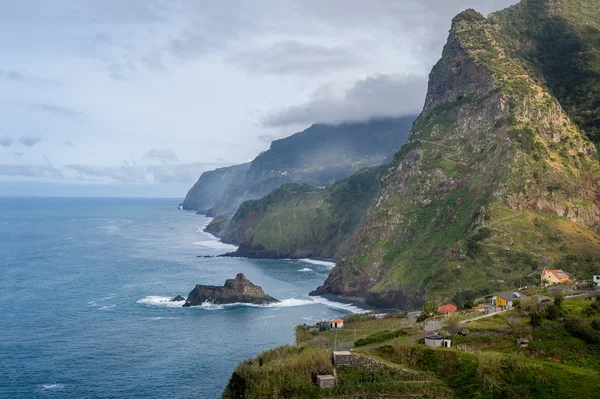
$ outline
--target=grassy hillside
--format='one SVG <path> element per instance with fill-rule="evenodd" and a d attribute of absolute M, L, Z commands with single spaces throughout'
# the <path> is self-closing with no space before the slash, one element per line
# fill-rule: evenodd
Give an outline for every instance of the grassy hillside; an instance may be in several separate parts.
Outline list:
<path fill-rule="evenodd" d="M 407 325 L 404 319 L 391 318 L 379 319 L 365 315 L 347 317 L 343 330 L 309 334 L 304 326 L 297 327 L 297 346 L 280 347 L 263 353 L 239 365 L 234 372 L 224 393 L 223 398 L 247 397 L 386 398 L 589 398 L 596 397 L 600 384 L 600 301 L 582 300 L 571 300 L 544 307 L 523 307 L 464 324 L 467 328 L 466 335 L 447 335 L 452 341 L 452 348 L 433 348 L 423 345 L 422 335 L 393 338 L 388 332 L 402 325 L 408 330 L 417 330 L 418 324 Z M 372 332 L 371 336 L 389 335 L 388 339 L 373 347 L 355 347 L 352 352 L 358 360 L 348 367 L 336 367 L 337 387 L 322 389 L 313 384 L 315 375 L 333 373 L 330 350 L 345 337 L 364 333 L 365 327 Z M 466 320 L 479 316 L 478 312 L 466 311 L 460 318 Z M 518 338 L 527 338 L 530 344 L 525 349 L 516 345 Z"/>
<path fill-rule="evenodd" d="M 535 45 L 520 34 L 546 18 L 535 6 L 562 5 L 560 1 L 529 0 L 486 19 L 474 10 L 468 10 L 456 17 L 441 59 L 431 72 L 425 109 L 416 121 L 408 143 L 397 154 L 383 182 L 376 206 L 353 239 L 347 254 L 316 293 L 337 293 L 362 296 L 375 303 L 402 308 L 419 306 L 427 296 L 463 298 L 504 288 L 509 289 L 537 281 L 541 270 L 545 266 L 562 265 L 577 276 L 587 274 L 600 264 L 600 238 L 597 234 L 600 224 L 600 168 L 596 148 L 564 110 L 559 98 L 555 97 L 531 58 L 525 58 L 519 48 Z M 575 10 L 561 7 L 553 10 Z M 600 3 L 589 0 L 585 4 Z"/>
<path fill-rule="evenodd" d="M 372 205 L 378 190 L 381 178 L 385 172 L 386 167 L 374 167 L 361 170 L 349 178 L 324 189 L 304 184 L 288 184 L 283 186 L 261 199 L 243 203 L 232 219 L 222 237 L 225 242 L 233 242 L 241 245 L 239 252 L 247 256 L 278 257 L 297 257 L 316 256 L 338 258 L 346 249 L 347 243 L 362 220 L 368 208 Z"/>

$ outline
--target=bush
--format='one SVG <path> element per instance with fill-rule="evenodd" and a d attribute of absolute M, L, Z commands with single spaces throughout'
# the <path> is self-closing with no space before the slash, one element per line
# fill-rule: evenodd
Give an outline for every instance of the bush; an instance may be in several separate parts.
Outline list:
<path fill-rule="evenodd" d="M 484 386 L 491 390 L 494 390 L 500 388 L 502 380 L 502 355 L 496 352 L 490 352 L 482 351 L 477 353 L 477 363 L 478 361 L 477 374 L 482 381 Z"/>
<path fill-rule="evenodd" d="M 578 318 L 574 316 L 571 316 L 566 319 L 565 328 L 573 337 L 579 338 L 583 340 L 589 344 L 600 344 L 600 332 L 595 330 L 591 325 L 588 325 Z"/>
<path fill-rule="evenodd" d="M 550 320 L 556 320 L 562 317 L 563 317 L 564 313 L 560 307 L 554 304 L 550 305 L 546 308 L 546 317 Z"/>
<path fill-rule="evenodd" d="M 554 305 L 558 307 L 561 307 L 564 300 L 564 296 L 561 294 L 557 295 L 556 295 L 554 299 Z"/>
<path fill-rule="evenodd" d="M 598 331 L 600 331 L 600 320 L 593 320 L 591 324 L 592 328 Z"/>
<path fill-rule="evenodd" d="M 413 341 L 406 339 L 397 339 L 392 343 L 392 347 L 395 355 L 400 361 L 401 363 L 406 365 L 413 366 L 416 364 L 417 358 L 414 352 L 415 345 L 416 345 Z"/>

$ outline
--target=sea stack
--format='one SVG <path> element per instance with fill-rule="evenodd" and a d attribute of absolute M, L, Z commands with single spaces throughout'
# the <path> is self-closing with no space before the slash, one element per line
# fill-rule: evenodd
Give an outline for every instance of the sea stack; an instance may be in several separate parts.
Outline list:
<path fill-rule="evenodd" d="M 198 285 L 190 292 L 186 301 L 183 307 L 198 306 L 205 302 L 209 302 L 215 304 L 222 304 L 243 303 L 263 305 L 279 302 L 278 300 L 264 293 L 263 289 L 249 281 L 242 273 L 238 273 L 234 279 L 228 279 L 223 286 L 218 286 Z"/>

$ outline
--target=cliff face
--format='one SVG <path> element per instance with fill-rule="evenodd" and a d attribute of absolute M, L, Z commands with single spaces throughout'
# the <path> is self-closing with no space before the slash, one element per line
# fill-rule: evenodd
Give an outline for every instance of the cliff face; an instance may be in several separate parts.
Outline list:
<path fill-rule="evenodd" d="M 336 182 L 348 177 L 362 168 L 389 163 L 395 153 L 406 141 L 415 117 L 409 117 L 385 119 L 356 123 L 345 123 L 337 125 L 316 124 L 304 131 L 283 139 L 272 142 L 270 149 L 264 152 L 254 159 L 241 180 L 237 178 L 225 188 L 219 200 L 205 212 L 210 216 L 224 215 L 235 212 L 244 201 L 261 198 L 284 184 L 291 183 L 304 183 L 319 186 L 329 186 Z M 196 196 L 203 196 L 202 186 L 192 189 Z"/>
<path fill-rule="evenodd" d="M 264 293 L 262 288 L 252 283 L 240 272 L 234 279 L 227 279 L 223 287 L 202 285 L 198 285 L 190 292 L 186 301 L 183 307 L 198 306 L 206 302 L 218 304 L 246 303 L 263 305 L 278 302 L 276 299 Z"/>
<path fill-rule="evenodd" d="M 313 186 L 292 183 L 283 186 L 259 200 L 244 202 L 236 213 L 222 237 L 224 242 L 234 243 L 240 246 L 235 255 L 241 256 L 267 258 L 301 258 L 313 256 L 333 258 L 340 258 L 347 248 L 347 244 L 369 208 L 374 205 L 381 178 L 386 170 L 385 166 L 363 169 L 352 176 L 325 189 L 319 189 Z"/>
<path fill-rule="evenodd" d="M 228 167 L 222 168 L 211 171 L 204 172 L 187 194 L 183 203 L 184 209 L 197 211 L 201 213 L 205 213 L 217 203 L 223 196 L 228 188 L 234 186 L 244 181 L 245 175 L 251 165 L 247 163 Z"/>
<path fill-rule="evenodd" d="M 549 1 L 530 0 L 486 18 L 470 9 L 455 18 L 441 59 L 431 72 L 426 104 L 411 133 L 408 143 L 397 154 L 382 182 L 376 205 L 351 241 L 350 250 L 315 294 L 334 293 L 363 297 L 377 304 L 402 308 L 419 306 L 427 296 L 446 298 L 453 295 L 456 302 L 500 288 L 513 288 L 538 281 L 540 267 L 573 260 L 567 269 L 573 273 L 587 271 L 600 257 L 600 238 L 596 233 L 600 225 L 599 166 L 595 147 L 572 121 L 540 77 L 539 69 L 521 55 L 522 42 L 515 35 L 513 12 L 527 17 L 521 21 L 536 21 L 537 14 L 531 12 L 531 4 L 557 4 Z"/>

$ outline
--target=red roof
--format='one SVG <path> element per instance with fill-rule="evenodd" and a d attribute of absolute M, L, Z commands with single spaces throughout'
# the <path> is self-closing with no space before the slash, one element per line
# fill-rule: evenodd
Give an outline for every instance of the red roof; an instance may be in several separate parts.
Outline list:
<path fill-rule="evenodd" d="M 455 305 L 451 304 L 448 304 L 438 307 L 438 313 L 451 313 L 456 312 L 458 308 Z"/>
<path fill-rule="evenodd" d="M 544 269 L 543 273 L 542 274 L 542 278 L 547 274 L 552 274 L 556 278 L 557 278 L 559 282 L 564 282 L 570 280 L 569 276 L 565 272 L 560 269 L 553 269 L 555 270 L 548 269 Z"/>
<path fill-rule="evenodd" d="M 338 319 L 340 318 L 336 319 L 335 319 L 330 322 L 334 323 L 343 323 L 343 319 Z"/>

